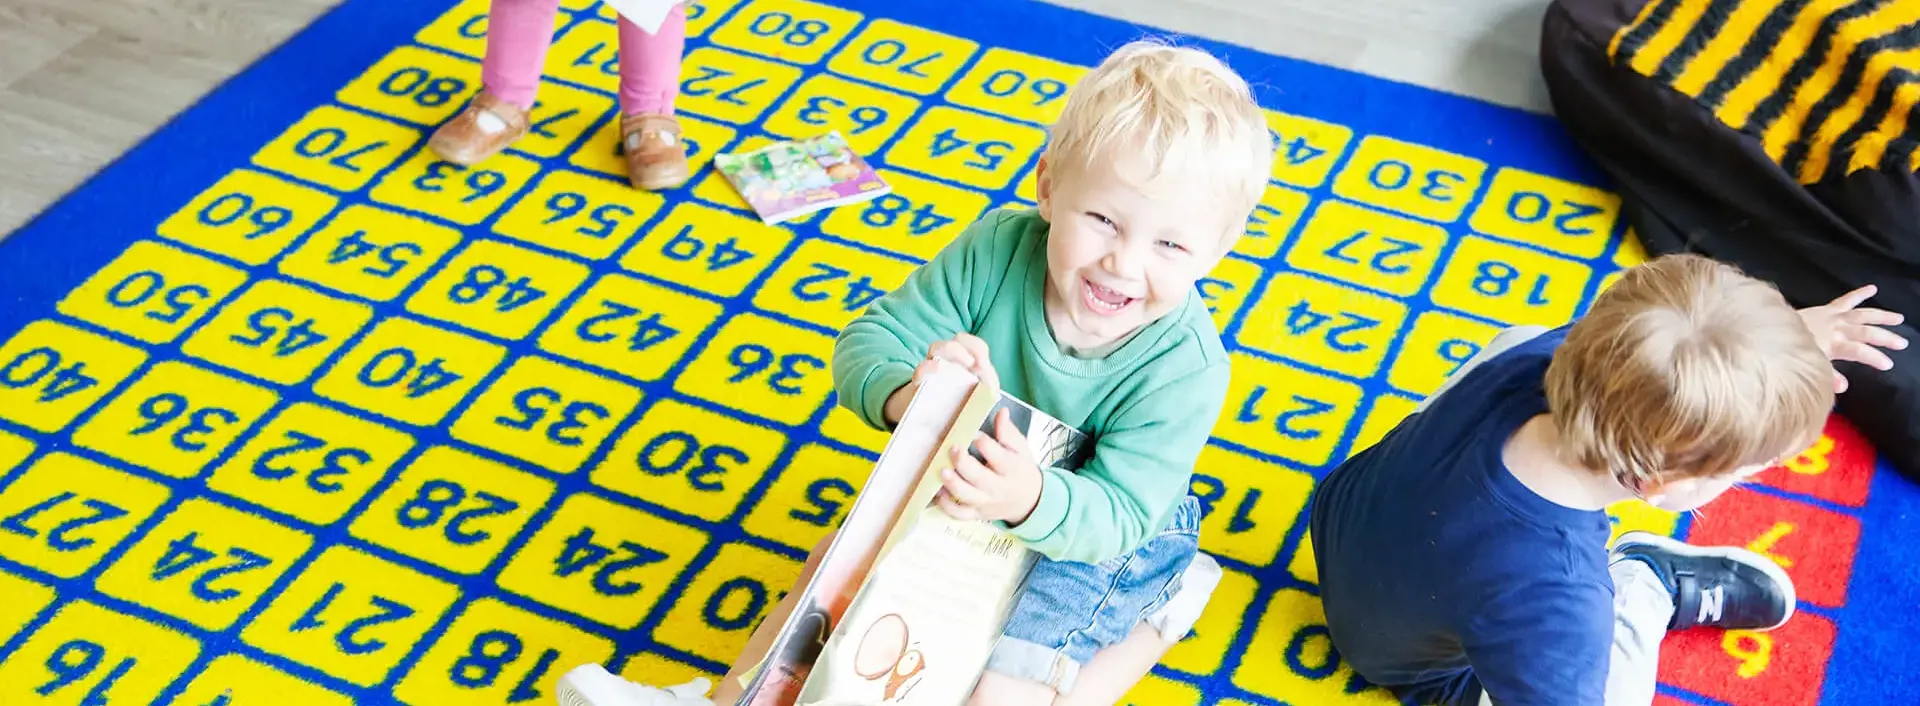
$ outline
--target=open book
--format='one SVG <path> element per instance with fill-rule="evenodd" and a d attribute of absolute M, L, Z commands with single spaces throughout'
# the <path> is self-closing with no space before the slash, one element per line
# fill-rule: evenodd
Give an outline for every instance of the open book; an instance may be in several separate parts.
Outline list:
<path fill-rule="evenodd" d="M 1077 468 L 1093 451 L 1090 437 L 1019 400 L 979 386 L 973 376 L 957 366 L 943 365 L 921 386 L 835 538 L 737 706 L 871 706 L 900 704 L 956 706 L 965 702 L 1005 624 L 1016 597 L 1038 555 L 993 523 L 955 520 L 931 504 L 955 447 L 969 447 L 976 431 L 992 432 L 999 409 L 1005 408 L 1026 437 L 1040 467 Z"/>

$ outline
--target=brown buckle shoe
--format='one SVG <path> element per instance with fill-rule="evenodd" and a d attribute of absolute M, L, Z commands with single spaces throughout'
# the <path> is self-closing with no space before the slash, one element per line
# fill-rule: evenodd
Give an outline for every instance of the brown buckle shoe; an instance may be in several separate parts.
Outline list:
<path fill-rule="evenodd" d="M 673 115 L 625 115 L 622 120 L 623 150 L 630 181 L 635 188 L 648 191 L 655 191 L 679 187 L 690 179 L 690 169 L 677 120 Z"/>
<path fill-rule="evenodd" d="M 526 134 L 529 128 L 529 110 L 499 99 L 483 90 L 474 97 L 463 111 L 439 127 L 430 139 L 429 148 L 443 160 L 462 166 L 470 167 L 499 152 Z M 482 127 L 483 113 L 505 124 L 504 129 L 489 131 Z"/>

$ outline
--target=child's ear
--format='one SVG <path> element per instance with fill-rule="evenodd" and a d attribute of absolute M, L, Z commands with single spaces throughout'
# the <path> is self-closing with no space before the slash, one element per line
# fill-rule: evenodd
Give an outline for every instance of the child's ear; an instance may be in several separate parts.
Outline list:
<path fill-rule="evenodd" d="M 1641 482 L 1639 489 L 1640 497 L 1648 503 L 1657 506 L 1661 505 L 1674 488 L 1671 483 L 1657 477 Z"/>
<path fill-rule="evenodd" d="M 1044 153 L 1037 162 L 1035 179 L 1036 185 L 1036 208 L 1041 217 L 1049 223 L 1053 220 L 1051 216 L 1051 193 L 1052 189 L 1048 158 Z"/>

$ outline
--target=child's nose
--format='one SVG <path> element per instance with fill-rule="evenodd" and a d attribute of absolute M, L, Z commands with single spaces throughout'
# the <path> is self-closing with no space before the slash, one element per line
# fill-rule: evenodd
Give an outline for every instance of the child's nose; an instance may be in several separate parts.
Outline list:
<path fill-rule="evenodd" d="M 1130 280 L 1137 279 L 1140 274 L 1144 256 L 1129 244 L 1121 244 L 1109 251 L 1108 256 L 1103 259 L 1103 266 L 1108 273 L 1118 278 Z"/>

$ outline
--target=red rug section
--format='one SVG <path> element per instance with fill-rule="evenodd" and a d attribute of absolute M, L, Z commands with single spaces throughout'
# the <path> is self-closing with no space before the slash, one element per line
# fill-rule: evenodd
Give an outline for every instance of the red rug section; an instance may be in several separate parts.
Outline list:
<path fill-rule="evenodd" d="M 1738 486 L 1700 511 L 1683 537 L 1692 544 L 1742 546 L 1778 561 L 1795 582 L 1800 609 L 1787 624 L 1771 632 L 1691 630 L 1671 634 L 1661 648 L 1660 683 L 1734 706 L 1809 706 L 1818 703 L 1836 636 L 1835 623 L 1820 612 L 1844 608 L 1862 524 L 1851 512 L 1865 506 L 1874 471 L 1874 450 L 1851 424 L 1836 415 L 1829 420 L 1822 439 L 1804 453 L 1756 477 L 1753 488 Z M 1680 706 L 1696 702 L 1662 694 L 1653 706 Z"/>

